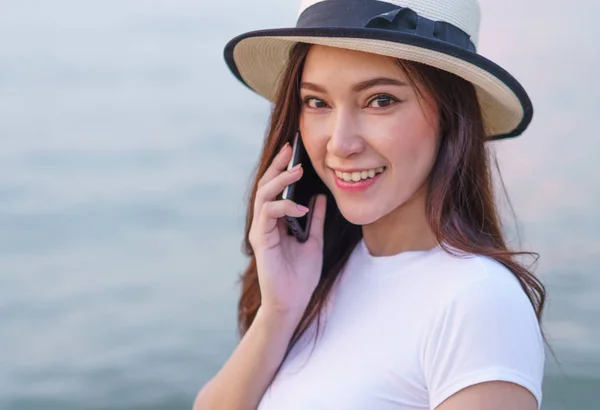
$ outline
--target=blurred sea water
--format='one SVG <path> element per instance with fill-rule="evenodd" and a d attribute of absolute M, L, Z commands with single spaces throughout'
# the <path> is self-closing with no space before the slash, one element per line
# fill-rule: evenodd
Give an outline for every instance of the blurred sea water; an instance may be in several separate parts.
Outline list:
<path fill-rule="evenodd" d="M 228 39 L 245 30 L 294 24 L 298 4 L 294 1 L 258 0 L 251 4 L 244 2 L 106 0 L 101 2 L 10 0 L 0 6 L 0 346 L 0 410 L 54 410 L 189 409 L 197 390 L 219 369 L 236 345 L 235 312 L 238 293 L 237 278 L 246 263 L 240 252 L 245 196 L 269 115 L 269 105 L 237 82 L 225 67 L 221 50 Z M 600 108 L 600 87 L 595 79 L 600 66 L 599 27 L 593 23 L 600 14 L 600 2 L 584 2 L 572 9 L 555 0 L 480 0 L 483 16 L 479 47 L 481 53 L 505 66 L 529 90 L 536 110 L 531 128 L 520 138 L 495 144 L 504 179 L 520 223 L 525 246 L 542 254 L 537 270 L 550 292 L 543 325 L 559 363 L 548 353 L 543 409 L 597 410 L 600 387 L 600 198 L 600 140 L 595 122 Z"/>

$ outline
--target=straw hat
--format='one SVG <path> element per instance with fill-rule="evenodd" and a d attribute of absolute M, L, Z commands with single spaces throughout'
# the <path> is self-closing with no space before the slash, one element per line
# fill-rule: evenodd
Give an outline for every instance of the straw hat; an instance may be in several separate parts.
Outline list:
<path fill-rule="evenodd" d="M 296 27 L 259 30 L 242 34 L 229 41 L 224 50 L 226 63 L 235 76 L 255 92 L 273 101 L 279 84 L 281 74 L 288 60 L 290 51 L 297 42 L 323 45 L 367 52 L 423 63 L 445 70 L 465 79 L 474 85 L 482 111 L 488 139 L 499 139 L 518 136 L 525 130 L 531 121 L 533 110 L 531 102 L 526 92 L 516 79 L 500 66 L 478 54 L 476 50 L 480 20 L 480 9 L 476 0 L 302 0 Z"/>

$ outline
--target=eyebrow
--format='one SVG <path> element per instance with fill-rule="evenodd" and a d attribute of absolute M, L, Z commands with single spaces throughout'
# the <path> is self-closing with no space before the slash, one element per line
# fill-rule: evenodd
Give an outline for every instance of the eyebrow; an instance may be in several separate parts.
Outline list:
<path fill-rule="evenodd" d="M 357 83 L 352 87 L 352 91 L 356 93 L 360 92 L 372 87 L 379 85 L 407 86 L 407 83 L 396 79 L 384 77 L 378 77 L 376 78 L 370 79 Z M 313 83 L 307 82 L 302 82 L 299 88 L 302 88 L 316 92 L 326 93 L 326 91 L 323 87 Z"/>

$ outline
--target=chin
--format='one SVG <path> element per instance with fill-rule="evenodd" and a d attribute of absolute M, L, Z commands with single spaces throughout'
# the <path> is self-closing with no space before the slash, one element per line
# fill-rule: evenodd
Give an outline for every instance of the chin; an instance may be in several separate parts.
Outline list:
<path fill-rule="evenodd" d="M 367 225 L 371 224 L 375 222 L 385 215 L 381 210 L 373 207 L 366 207 L 370 209 L 362 209 L 354 203 L 350 203 L 340 204 L 338 201 L 338 207 L 343 217 L 351 223 L 355 225 Z"/>

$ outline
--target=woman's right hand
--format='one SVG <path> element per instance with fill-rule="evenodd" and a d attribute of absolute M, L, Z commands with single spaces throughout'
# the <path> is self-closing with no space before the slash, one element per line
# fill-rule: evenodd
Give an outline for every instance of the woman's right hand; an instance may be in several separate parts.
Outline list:
<path fill-rule="evenodd" d="M 287 143 L 277 155 L 259 182 L 255 198 L 253 219 L 248 238 L 256 259 L 258 277 L 261 294 L 261 310 L 277 314 L 291 315 L 299 319 L 304 312 L 319 281 L 323 262 L 323 234 L 326 205 L 326 197 L 319 194 L 314 207 L 309 237 L 306 242 L 300 244 L 294 236 L 287 235 L 287 224 L 283 216 L 299 217 L 304 216 L 308 211 L 290 200 L 277 200 L 277 196 L 284 190 L 286 186 L 299 180 L 302 176 L 302 167 L 298 166 L 292 171 L 286 170 L 292 154 L 291 146 Z"/>

